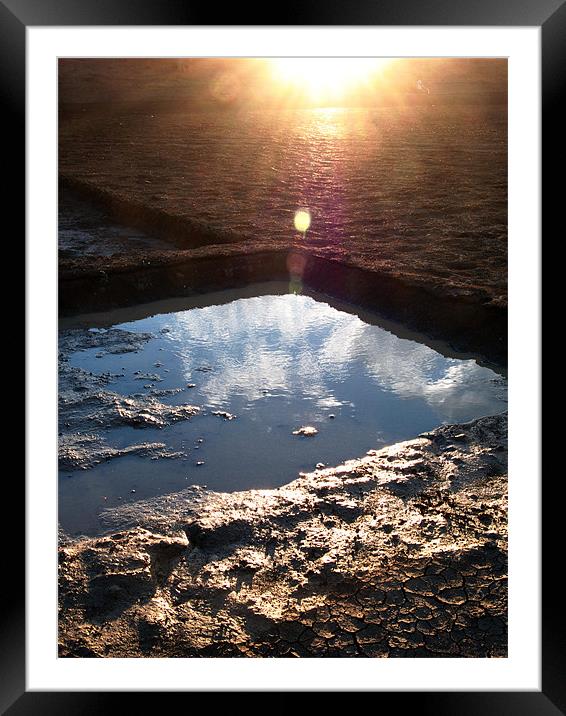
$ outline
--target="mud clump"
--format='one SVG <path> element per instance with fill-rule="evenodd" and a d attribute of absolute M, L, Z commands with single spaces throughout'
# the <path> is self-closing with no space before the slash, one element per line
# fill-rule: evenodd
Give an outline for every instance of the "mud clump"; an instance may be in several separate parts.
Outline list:
<path fill-rule="evenodd" d="M 138 427 L 157 427 L 162 428 L 175 422 L 189 419 L 199 412 L 199 408 L 191 405 L 173 406 L 163 404 L 156 400 L 149 398 L 141 399 L 121 398 L 112 398 L 108 406 L 103 406 L 101 410 L 95 414 L 94 420 L 102 423 L 106 426 L 114 424 L 123 424 Z"/>
<path fill-rule="evenodd" d="M 96 465 L 109 460 L 128 455 L 137 455 L 151 457 L 151 459 L 184 457 L 184 453 L 169 450 L 164 443 L 144 443 L 128 446 L 124 448 L 114 448 L 106 444 L 99 435 L 74 433 L 61 436 L 59 440 L 59 469 L 66 470 L 89 469 Z"/>
<path fill-rule="evenodd" d="M 59 349 L 61 353 L 68 353 L 79 350 L 86 350 L 92 348 L 97 348 L 100 354 L 106 353 L 121 354 L 139 351 L 153 336 L 148 333 L 136 333 L 116 328 L 94 329 L 90 330 L 78 329 L 67 330 L 61 334 L 59 342 Z"/>
<path fill-rule="evenodd" d="M 59 410 L 60 429 L 105 429 L 117 426 L 147 427 L 162 428 L 179 421 L 189 419 L 199 412 L 199 407 L 190 405 L 173 406 L 164 404 L 150 396 L 140 398 L 132 396 L 127 397 L 108 391 L 93 390 L 87 393 L 88 389 L 78 394 L 60 393 Z"/>
<path fill-rule="evenodd" d="M 101 517 L 109 534 L 99 538 L 71 540 L 62 534 L 60 550 L 60 656 L 130 657 L 134 656 L 193 657 L 504 657 L 507 653 L 507 542 L 506 415 L 501 415 L 458 426 L 445 426 L 416 439 L 392 446 L 332 468 L 320 468 L 279 489 L 225 494 L 192 487 L 174 494 L 106 510 Z"/>
<path fill-rule="evenodd" d="M 212 415 L 223 418 L 224 420 L 229 421 L 236 419 L 237 416 L 226 411 L 212 411 Z"/>
<path fill-rule="evenodd" d="M 309 437 L 313 437 L 318 434 L 318 430 L 312 426 L 303 426 L 291 432 L 294 435 Z"/>

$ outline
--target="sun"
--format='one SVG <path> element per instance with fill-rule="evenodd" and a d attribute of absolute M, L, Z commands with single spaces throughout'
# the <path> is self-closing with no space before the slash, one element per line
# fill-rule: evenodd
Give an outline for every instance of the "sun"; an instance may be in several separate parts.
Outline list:
<path fill-rule="evenodd" d="M 338 98 L 369 81 L 392 60 L 386 58 L 295 58 L 273 59 L 271 62 L 276 79 L 283 84 L 289 85 L 306 93 L 311 99 L 316 100 Z"/>

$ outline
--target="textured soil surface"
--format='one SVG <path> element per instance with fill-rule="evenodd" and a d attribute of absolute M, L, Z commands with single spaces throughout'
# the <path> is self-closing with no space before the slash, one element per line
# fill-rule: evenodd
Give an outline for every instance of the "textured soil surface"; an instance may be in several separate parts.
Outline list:
<path fill-rule="evenodd" d="M 288 236 L 260 233 L 246 234 L 209 226 L 179 212 L 178 196 L 171 203 L 157 201 L 138 184 L 114 187 L 105 175 L 101 181 L 84 174 L 81 156 L 75 160 L 81 165 L 80 179 L 73 174 L 63 175 L 63 202 L 60 208 L 60 224 L 81 205 L 64 191 L 69 187 L 78 194 L 103 206 L 117 222 L 140 227 L 138 231 L 115 231 L 116 237 L 106 235 L 101 242 L 101 231 L 96 231 L 96 249 L 85 237 L 66 229 L 60 259 L 62 279 L 77 277 L 93 271 L 118 272 L 132 271 L 142 265 L 152 266 L 177 265 L 208 257 L 255 254 L 259 252 L 294 252 L 350 266 L 373 273 L 377 277 L 383 275 L 426 290 L 442 297 L 451 297 L 498 307 L 507 307 L 507 251 L 505 226 L 499 226 L 497 236 L 475 236 L 473 241 L 456 236 L 435 242 L 429 234 L 407 244 L 405 232 L 393 233 L 387 238 L 368 246 L 367 238 L 341 240 L 335 235 L 304 238 L 288 229 Z M 152 242 L 143 234 L 143 230 L 165 240 Z M 83 209 L 83 221 L 89 219 Z"/>
<path fill-rule="evenodd" d="M 430 77 L 430 97 L 419 105 L 396 68 L 393 85 L 404 92 L 386 102 L 382 93 L 370 106 L 294 108 L 280 104 L 275 108 L 244 98 L 253 83 L 233 76 L 234 101 L 223 104 L 216 91 L 216 69 L 209 67 L 194 86 L 194 77 L 170 63 L 120 63 L 72 60 L 60 64 L 61 111 L 59 129 L 59 171 L 65 182 L 97 197 L 118 219 L 171 241 L 184 252 L 180 257 L 157 251 L 154 260 L 178 263 L 208 252 L 201 247 L 235 244 L 242 255 L 262 251 L 287 251 L 300 245 L 302 252 L 417 286 L 437 294 L 504 308 L 507 294 L 507 115 L 506 106 L 507 70 L 505 61 L 424 63 L 408 84 Z M 104 271 L 135 264 L 134 257 L 87 257 L 86 263 Z M 308 208 L 313 219 L 305 238 L 293 229 L 293 215 L 297 208 Z M 64 270 L 78 271 L 82 264 L 78 257 L 65 257 Z M 503 95 L 496 103 L 493 92 Z"/>
<path fill-rule="evenodd" d="M 151 204 L 120 198 L 110 190 L 96 188 L 87 181 L 61 181 L 59 212 L 59 308 L 61 315 L 103 311 L 171 297 L 187 297 L 275 280 L 288 282 L 291 290 L 301 292 L 303 287 L 378 313 L 384 318 L 399 322 L 433 339 L 441 340 L 460 352 L 470 352 L 495 364 L 505 365 L 507 353 L 506 269 L 498 269 L 499 259 L 492 261 L 487 250 L 487 267 L 471 258 L 459 272 L 452 272 L 447 256 L 429 254 L 426 248 L 408 263 L 394 245 L 388 251 L 382 246 L 353 255 L 352 248 L 309 238 L 295 237 L 292 241 L 267 235 L 247 240 L 239 235 L 214 231 L 178 216 L 157 209 Z M 455 285 L 467 271 L 484 278 L 495 271 L 496 292 Z M 437 261 L 434 272 L 426 262 Z M 439 272 L 445 275 L 446 280 L 437 281 Z M 507 245 L 497 242 L 504 254 Z"/>
<path fill-rule="evenodd" d="M 335 151 L 320 143 L 319 128 L 305 124 L 302 150 L 299 138 L 250 163 L 246 153 L 246 141 L 250 152 L 260 151 L 253 126 L 214 126 L 209 140 L 221 145 L 214 151 L 198 145 L 195 125 L 176 113 L 149 114 L 135 111 L 64 122 L 60 134 L 60 172 L 66 183 L 101 201 L 115 216 L 142 229 L 149 229 L 177 244 L 183 255 L 157 251 L 156 260 L 175 263 L 193 258 L 190 249 L 211 245 L 237 244 L 239 252 L 300 248 L 310 254 L 402 280 L 442 295 L 470 298 L 482 303 L 505 307 L 507 294 L 506 132 L 501 120 L 439 114 L 411 121 L 406 117 L 392 117 L 368 148 L 355 145 L 366 125 L 337 142 Z M 293 230 L 293 210 L 307 203 L 312 213 L 312 225 L 305 240 Z M 105 256 L 92 264 L 105 270 L 132 265 L 132 259 Z M 67 257 L 62 266 L 67 270 L 79 270 L 78 258 Z M 236 134 L 236 139 L 228 144 L 227 137 Z"/>
<path fill-rule="evenodd" d="M 106 283 L 111 275 L 169 266 L 173 275 L 179 266 L 239 257 L 242 265 L 260 253 L 282 256 L 278 269 L 304 278 L 313 262 L 320 271 L 320 261 L 366 273 L 376 282 L 388 280 L 400 291 L 410 288 L 446 300 L 503 310 L 507 304 L 507 122 L 505 105 L 482 104 L 477 97 L 466 106 L 391 106 L 362 109 L 195 111 L 180 103 L 167 109 L 140 102 L 77 105 L 73 112 L 61 114 L 59 133 L 61 281 L 67 280 L 97 276 Z M 69 194 L 69 188 L 100 207 L 119 224 L 135 228 L 101 231 L 101 217 L 91 217 Z M 294 211 L 307 207 L 313 220 L 305 236 L 293 230 Z M 237 264 L 222 278 L 225 284 L 248 281 Z M 176 282 L 175 290 L 203 289 L 193 279 Z"/>
<path fill-rule="evenodd" d="M 396 106 L 378 112 L 303 114 L 285 126 L 285 114 L 192 113 L 184 108 L 132 101 L 121 107 L 96 93 L 98 79 L 81 77 L 81 96 L 76 95 L 76 66 L 61 74 L 63 101 L 86 103 L 61 112 L 59 130 L 59 309 L 63 316 L 274 280 L 288 281 L 296 292 L 305 286 L 362 307 L 501 366 L 506 362 L 507 298 L 507 146 L 505 105 L 480 107 L 477 102 L 450 109 L 446 105 Z M 505 657 L 507 646 L 507 418 L 500 415 L 438 430 L 336 467 L 316 470 L 279 489 L 226 494 L 193 487 L 178 493 L 105 510 L 105 536 L 73 540 L 60 532 L 59 655 L 69 657 L 189 656 L 268 657 Z M 83 420 L 76 394 L 88 394 L 99 423 L 141 424 L 189 419 L 198 409 L 188 404 L 174 415 L 154 395 L 150 401 L 117 401 L 103 381 L 63 367 L 63 426 L 69 434 L 60 444 L 60 459 L 71 467 L 121 457 L 93 435 L 73 435 L 73 420 Z M 314 220 L 306 236 L 293 231 L 293 212 L 308 207 Z M 133 450 L 157 458 L 173 457 L 162 443 L 138 443 Z M 118 95 L 134 84 L 125 82 Z"/>
<path fill-rule="evenodd" d="M 505 657 L 507 652 L 507 540 L 506 415 L 457 426 L 448 426 L 337 467 L 316 470 L 279 489 L 222 494 L 197 488 L 108 511 L 103 516 L 109 533 L 99 538 L 72 541 L 61 533 L 59 651 L 60 656 L 85 657 L 167 656 L 378 657 Z"/>

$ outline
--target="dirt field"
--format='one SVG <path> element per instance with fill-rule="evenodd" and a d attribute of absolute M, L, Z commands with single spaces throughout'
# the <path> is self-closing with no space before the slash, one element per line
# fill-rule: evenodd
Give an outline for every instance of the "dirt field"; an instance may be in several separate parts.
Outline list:
<path fill-rule="evenodd" d="M 60 114 L 59 309 L 66 316 L 274 280 L 288 281 L 294 291 L 304 286 L 367 309 L 503 369 L 507 358 L 507 159 L 505 106 L 397 106 L 380 112 L 303 114 L 291 142 L 278 128 L 281 112 L 249 120 L 235 113 L 184 113 L 166 103 L 106 104 L 95 79 L 77 81 L 69 71 L 65 92 L 81 91 L 80 101 Z M 59 654 L 71 657 L 173 656 L 378 657 L 504 657 L 507 652 L 507 515 L 506 416 L 495 416 L 463 425 L 449 426 L 336 467 L 316 470 L 277 490 L 223 494 L 196 488 L 104 512 L 105 537 L 73 540 L 61 532 Z M 312 211 L 313 225 L 304 236 L 293 230 L 293 212 L 301 206 Z M 89 445 L 68 445 L 70 458 Z M 86 105 L 91 86 L 97 104 Z"/>

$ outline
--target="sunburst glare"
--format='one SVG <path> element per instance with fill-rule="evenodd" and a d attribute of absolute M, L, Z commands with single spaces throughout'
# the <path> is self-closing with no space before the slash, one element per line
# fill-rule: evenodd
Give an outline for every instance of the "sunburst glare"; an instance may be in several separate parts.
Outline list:
<path fill-rule="evenodd" d="M 392 61 L 390 58 L 294 58 L 271 59 L 274 75 L 280 82 L 302 90 L 313 100 L 337 99 L 357 87 L 367 82 Z"/>

